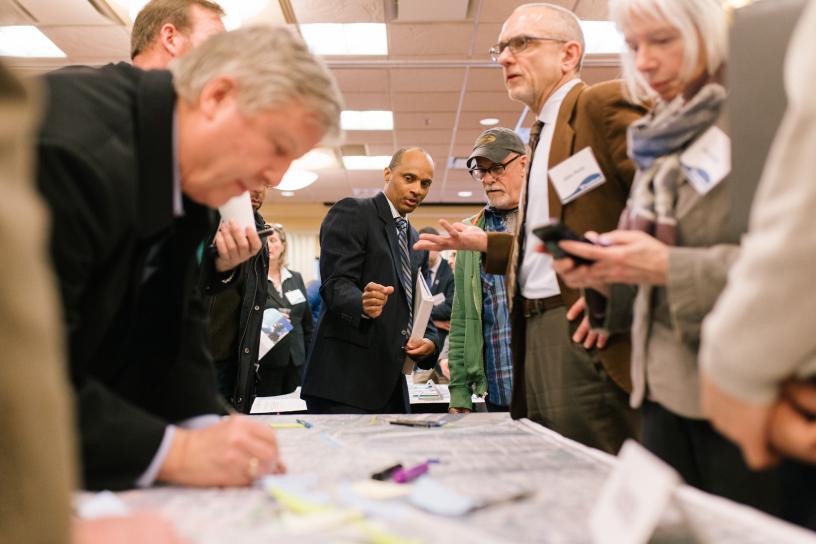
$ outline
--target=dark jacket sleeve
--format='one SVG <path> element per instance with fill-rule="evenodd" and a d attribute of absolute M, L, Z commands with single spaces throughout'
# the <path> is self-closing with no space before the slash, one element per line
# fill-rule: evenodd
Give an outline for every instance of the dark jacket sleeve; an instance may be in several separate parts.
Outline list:
<path fill-rule="evenodd" d="M 118 198 L 100 179 L 100 173 L 74 153 L 62 148 L 39 145 L 38 181 L 41 192 L 49 204 L 52 215 L 52 255 L 58 279 L 69 340 L 69 359 L 70 373 L 76 396 L 84 475 L 107 474 L 103 481 L 90 479 L 85 487 L 119 489 L 132 487 L 155 455 L 164 434 L 166 422 L 112 392 L 93 377 L 86 366 L 88 360 L 87 347 L 74 341 L 74 335 L 83 328 L 96 326 L 83 321 L 82 303 L 94 274 L 93 264 L 104 252 L 108 226 L 117 224 L 113 215 L 117 208 L 110 199 Z"/>
<path fill-rule="evenodd" d="M 320 269 L 323 280 L 320 291 L 327 311 L 335 314 L 342 321 L 357 329 L 362 319 L 362 290 L 360 286 L 366 257 L 366 237 L 365 226 L 359 219 L 362 212 L 360 203 L 353 199 L 344 199 L 335 204 L 329 211 L 324 220 L 320 232 L 320 244 L 321 250 Z"/>
<path fill-rule="evenodd" d="M 448 263 L 445 260 L 440 266 L 438 273 L 442 275 L 440 279 L 440 292 L 444 294 L 445 300 L 441 304 L 434 306 L 431 316 L 432 320 L 445 321 L 450 321 L 454 294 L 454 280 L 452 272 Z"/>

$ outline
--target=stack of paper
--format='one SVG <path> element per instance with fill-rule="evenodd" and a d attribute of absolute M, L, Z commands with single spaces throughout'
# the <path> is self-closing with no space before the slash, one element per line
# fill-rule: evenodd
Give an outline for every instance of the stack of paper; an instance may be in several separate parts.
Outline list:
<path fill-rule="evenodd" d="M 413 296 L 414 300 L 413 317 L 413 323 L 411 333 L 409 340 L 418 340 L 423 338 L 427 327 L 434 304 L 434 298 L 429 289 L 421 273 L 418 272 Z M 403 374 L 407 375 L 411 375 L 414 369 L 415 363 L 409 356 L 406 356 L 403 367 Z"/>

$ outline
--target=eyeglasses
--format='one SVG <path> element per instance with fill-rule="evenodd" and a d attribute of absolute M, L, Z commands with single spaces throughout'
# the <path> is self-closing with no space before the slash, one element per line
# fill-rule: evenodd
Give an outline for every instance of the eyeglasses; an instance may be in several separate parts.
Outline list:
<path fill-rule="evenodd" d="M 493 62 L 498 62 L 499 57 L 504 50 L 509 48 L 511 53 L 515 55 L 525 50 L 528 46 L 530 41 L 534 40 L 547 41 L 551 41 L 563 43 L 567 41 L 562 39 L 549 37 L 538 37 L 522 35 L 511 38 L 505 42 L 500 42 L 496 44 L 489 49 L 489 53 L 490 57 Z"/>
<path fill-rule="evenodd" d="M 476 167 L 468 170 L 472 177 L 477 181 L 482 182 L 488 172 L 495 179 L 501 177 L 504 173 L 507 166 L 508 165 L 523 155 L 519 154 L 503 163 L 498 163 L 494 164 L 488 168 L 484 168 Z"/>

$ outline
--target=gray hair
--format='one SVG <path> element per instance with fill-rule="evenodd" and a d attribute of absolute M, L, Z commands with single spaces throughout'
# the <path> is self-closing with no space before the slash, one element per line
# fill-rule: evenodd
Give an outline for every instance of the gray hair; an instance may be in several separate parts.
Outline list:
<path fill-rule="evenodd" d="M 609 0 L 609 16 L 622 33 L 631 23 L 633 18 L 643 18 L 651 20 L 665 21 L 679 31 L 682 37 L 684 50 L 683 70 L 680 76 L 687 77 L 692 75 L 698 61 L 701 49 L 705 55 L 707 73 L 712 76 L 725 61 L 727 56 L 727 36 L 728 28 L 727 15 L 720 0 Z M 622 55 L 623 77 L 626 89 L 631 99 L 641 101 L 654 99 L 655 95 L 645 79 L 636 68 L 635 53 L 627 47 Z"/>
<path fill-rule="evenodd" d="M 566 42 L 571 41 L 577 41 L 580 45 L 580 56 L 578 64 L 575 72 L 580 73 L 583 65 L 585 54 L 585 38 L 581 27 L 579 18 L 575 15 L 573 11 L 558 5 L 547 3 L 529 3 L 518 6 L 515 11 L 530 9 L 545 9 L 550 12 L 553 19 L 552 23 L 552 28 L 548 29 L 548 37 L 555 38 Z"/>
<path fill-rule="evenodd" d="M 186 102 L 195 103 L 205 85 L 215 77 L 227 75 L 235 79 L 239 90 L 238 101 L 243 111 L 250 114 L 265 109 L 281 108 L 296 102 L 316 115 L 321 126 L 325 128 L 324 143 L 332 143 L 340 138 L 340 113 L 343 108 L 342 99 L 334 78 L 324 64 L 310 52 L 300 37 L 285 27 L 255 26 L 216 35 L 170 64 L 176 91 Z"/>

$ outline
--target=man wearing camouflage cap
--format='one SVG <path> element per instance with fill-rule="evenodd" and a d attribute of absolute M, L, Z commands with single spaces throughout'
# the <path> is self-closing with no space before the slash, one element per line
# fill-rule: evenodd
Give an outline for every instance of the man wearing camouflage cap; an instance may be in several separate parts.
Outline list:
<path fill-rule="evenodd" d="M 449 338 L 450 412 L 469 412 L 472 408 L 471 393 L 484 397 L 489 411 L 508 411 L 512 388 L 512 358 L 510 346 L 510 324 L 508 300 L 504 275 L 482 273 L 482 253 L 475 251 L 462 251 L 457 258 L 454 273 L 455 293 L 451 316 L 451 328 Z M 511 129 L 499 127 L 486 130 L 478 137 L 466 163 L 473 178 L 482 184 L 488 203 L 479 213 L 465 220 L 466 224 L 475 225 L 488 232 L 514 232 L 516 224 L 520 191 L 524 182 L 527 160 L 525 144 Z"/>

